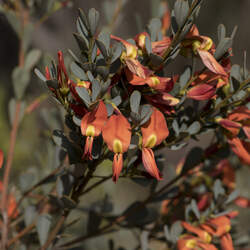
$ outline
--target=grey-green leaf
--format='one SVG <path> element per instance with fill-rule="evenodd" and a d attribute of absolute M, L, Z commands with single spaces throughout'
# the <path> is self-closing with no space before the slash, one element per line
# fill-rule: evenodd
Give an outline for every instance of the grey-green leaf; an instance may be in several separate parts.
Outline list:
<path fill-rule="evenodd" d="M 24 66 L 25 69 L 30 70 L 37 64 L 40 58 L 42 53 L 41 52 L 41 51 L 37 49 L 34 49 L 30 51 L 27 55 Z"/>
<path fill-rule="evenodd" d="M 96 80 L 93 80 L 92 85 L 92 102 L 94 102 L 97 98 L 99 95 L 101 91 L 101 87 L 100 83 Z"/>
<path fill-rule="evenodd" d="M 89 106 L 91 102 L 90 97 L 86 88 L 82 87 L 77 87 L 75 88 L 77 93 L 81 99 L 82 99 L 87 106 Z"/>
<path fill-rule="evenodd" d="M 187 132 L 191 135 L 193 135 L 199 132 L 201 128 L 201 126 L 199 122 L 197 121 L 194 122 L 188 127 Z"/>
<path fill-rule="evenodd" d="M 88 15 L 88 19 L 90 27 L 90 30 L 93 37 L 95 35 L 99 20 L 99 16 L 100 16 L 98 11 L 93 8 L 92 7 L 89 11 Z"/>
<path fill-rule="evenodd" d="M 36 226 L 38 234 L 40 245 L 43 245 L 46 241 L 48 237 L 51 224 L 52 220 L 51 216 L 48 214 L 43 214 L 39 216 L 37 221 Z"/>
<path fill-rule="evenodd" d="M 139 91 L 135 90 L 135 92 L 134 90 L 130 97 L 130 105 L 131 111 L 135 113 L 136 114 L 138 114 L 140 105 L 141 97 L 141 95 Z"/>
<path fill-rule="evenodd" d="M 37 215 L 36 207 L 32 205 L 29 205 L 31 206 L 27 206 L 25 209 L 24 214 L 24 220 L 26 227 L 30 225 L 33 222 Z"/>
<path fill-rule="evenodd" d="M 181 27 L 183 25 L 186 18 L 188 14 L 189 10 L 189 5 L 187 0 L 176 0 L 174 7 L 174 11 L 176 19 L 177 22 L 179 27 Z"/>
<path fill-rule="evenodd" d="M 16 67 L 13 72 L 12 74 L 12 78 L 14 90 L 16 98 L 20 100 L 23 96 L 30 80 L 30 72 L 24 68 L 18 67 Z"/>
<path fill-rule="evenodd" d="M 161 28 L 161 22 L 159 18 L 153 18 L 150 22 L 148 26 L 147 27 L 150 34 L 151 41 L 153 42 L 157 40 L 157 36 L 159 31 Z"/>
<path fill-rule="evenodd" d="M 82 68 L 77 64 L 74 62 L 72 62 L 70 66 L 72 73 L 81 80 L 85 81 L 89 79 L 88 78 L 86 74 Z"/>
<path fill-rule="evenodd" d="M 41 72 L 39 69 L 35 68 L 34 71 L 34 72 L 40 80 L 44 81 L 45 83 L 47 79 L 46 78 Z"/>

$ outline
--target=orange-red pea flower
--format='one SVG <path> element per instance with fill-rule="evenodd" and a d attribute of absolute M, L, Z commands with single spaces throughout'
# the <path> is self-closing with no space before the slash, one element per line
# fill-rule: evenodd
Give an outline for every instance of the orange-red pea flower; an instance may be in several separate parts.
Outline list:
<path fill-rule="evenodd" d="M 231 236 L 228 232 L 227 234 L 225 234 L 220 238 L 220 242 L 221 250 L 234 250 L 233 243 Z"/>
<path fill-rule="evenodd" d="M 180 250 L 216 250 L 218 249 L 212 244 L 206 243 L 204 242 L 199 238 L 192 235 L 186 234 L 187 235 L 182 235 L 179 239 L 177 243 L 177 249 Z"/>
<path fill-rule="evenodd" d="M 203 224 L 201 226 L 202 230 L 203 229 L 212 235 L 219 237 L 227 233 L 231 230 L 231 226 L 230 215 L 225 215 L 210 219 Z"/>
<path fill-rule="evenodd" d="M 231 165 L 229 161 L 227 159 L 223 159 L 217 164 L 216 169 L 218 173 L 218 174 L 222 173 L 222 180 L 223 184 L 229 188 L 229 189 L 233 190 L 235 188 L 236 184 L 236 178 L 234 169 Z"/>
<path fill-rule="evenodd" d="M 205 72 L 199 75 L 197 75 L 197 78 L 192 82 L 192 86 L 187 93 L 187 96 L 192 99 L 199 100 L 207 100 L 212 99 L 216 97 L 216 92 L 217 88 L 219 88 L 223 86 L 228 82 L 227 78 L 224 77 L 218 74 L 216 74 L 210 71 L 205 71 Z"/>
<path fill-rule="evenodd" d="M 228 142 L 231 147 L 232 151 L 237 155 L 242 162 L 248 165 L 250 165 L 250 142 L 245 141 L 241 140 L 237 137 L 235 137 L 231 139 L 228 139 Z"/>
<path fill-rule="evenodd" d="M 145 168 L 150 175 L 154 177 L 158 180 L 159 180 L 163 179 L 161 177 L 155 161 L 154 154 L 152 150 L 153 147 L 158 145 L 169 135 L 169 131 L 167 125 L 164 115 L 157 109 L 153 107 L 153 112 L 149 120 L 146 124 L 141 127 L 142 137 L 142 158 L 143 164 Z"/>
<path fill-rule="evenodd" d="M 120 113 L 121 114 L 115 115 L 115 114 L 110 117 L 108 121 L 104 127 L 102 131 L 102 134 L 103 138 L 109 149 L 109 150 L 114 152 L 113 165 L 112 164 L 113 172 L 113 180 L 115 183 L 118 179 L 123 166 L 123 153 L 127 151 L 130 144 L 131 136 L 131 128 L 129 123 L 125 117 Z"/>
<path fill-rule="evenodd" d="M 200 229 L 202 228 L 196 227 L 184 221 L 182 221 L 182 225 L 186 230 L 195 234 L 204 242 L 206 243 L 210 243 L 212 239 L 212 237 L 207 231 Z"/>
<path fill-rule="evenodd" d="M 8 216 L 9 218 L 13 218 L 13 219 L 17 217 L 19 213 L 18 208 L 17 210 L 17 205 L 16 200 L 13 194 L 9 194 L 7 198 L 7 210 Z M 0 180 L 0 193 L 2 192 L 3 188 L 3 184 Z M 0 223 L 1 225 L 1 220 Z M 1 203 L 1 199 L 0 201 Z"/>
<path fill-rule="evenodd" d="M 240 196 L 234 200 L 234 204 L 240 207 L 245 208 L 249 208 L 250 206 L 250 199 L 249 199 L 245 197 Z"/>
<path fill-rule="evenodd" d="M 98 107 L 93 110 L 93 111 L 86 113 L 83 117 L 81 121 L 81 131 L 82 135 L 87 136 L 85 144 L 84 155 L 83 153 L 83 158 L 87 157 L 90 160 L 92 160 L 92 150 L 94 137 L 99 136 L 107 120 L 107 112 L 105 104 L 101 101 L 100 100 Z"/>
<path fill-rule="evenodd" d="M 250 165 L 250 142 L 239 139 L 237 136 L 239 133 L 241 128 L 242 128 L 247 138 L 250 139 L 250 110 L 246 107 L 242 106 L 240 107 L 239 107 L 229 114 L 227 118 L 217 118 L 216 120 L 219 124 L 230 132 L 230 135 L 228 135 L 228 142 L 230 145 L 233 151 L 241 160 L 243 162 L 246 164 Z"/>
<path fill-rule="evenodd" d="M 136 74 L 135 74 L 128 69 L 125 69 L 126 76 L 129 83 L 133 85 L 143 85 L 147 84 L 150 87 L 156 90 L 164 92 L 168 92 L 172 89 L 174 84 L 172 78 L 166 77 L 161 77 L 153 75 L 152 76 L 152 72 L 145 67 L 143 66 L 145 70 L 145 76 L 144 78 L 139 76 Z"/>
<path fill-rule="evenodd" d="M 199 56 L 204 64 L 208 69 L 216 74 L 218 74 L 227 77 L 227 74 L 224 69 L 216 60 L 213 55 L 214 47 L 213 41 L 209 37 L 203 36 L 200 35 L 198 30 L 196 26 L 194 24 L 190 31 L 186 36 L 182 43 L 182 54 L 186 55 L 186 54 L 190 52 L 191 49 L 195 55 L 199 55 Z"/>

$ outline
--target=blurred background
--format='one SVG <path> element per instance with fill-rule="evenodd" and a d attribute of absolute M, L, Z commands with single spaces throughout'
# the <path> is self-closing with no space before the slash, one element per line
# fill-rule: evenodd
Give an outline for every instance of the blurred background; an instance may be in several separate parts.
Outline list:
<path fill-rule="evenodd" d="M 112 33 L 125 39 L 132 38 L 144 28 L 152 17 L 158 16 L 159 0 L 113 0 L 74 0 L 72 7 L 62 9 L 53 14 L 50 18 L 37 27 L 32 36 L 32 47 L 40 49 L 44 55 L 39 65 L 42 72 L 44 66 L 49 62 L 51 57 L 55 58 L 58 50 L 66 52 L 69 47 L 76 53 L 78 52 L 76 43 L 72 35 L 76 30 L 75 24 L 77 15 L 77 9 L 81 8 L 86 11 L 94 6 L 101 14 L 100 26 L 108 29 L 112 29 Z M 27 183 L 22 183 L 21 175 L 30 175 L 33 183 L 49 172 L 55 163 L 51 157 L 55 149 L 53 143 L 48 141 L 51 131 L 62 128 L 63 116 L 59 108 L 52 99 L 48 98 L 39 109 L 24 118 L 19 131 L 14 158 L 12 177 L 12 183 L 21 188 L 27 188 Z M 226 26 L 228 37 L 232 32 L 234 27 L 239 26 L 234 40 L 232 64 L 243 64 L 243 51 L 250 53 L 250 34 L 249 30 L 250 12 L 250 0 L 220 0 L 204 0 L 199 16 L 196 22 L 201 35 L 209 36 L 217 44 L 217 26 L 222 23 Z M 10 131 L 9 114 L 9 101 L 13 95 L 13 91 L 11 83 L 11 72 L 18 62 L 18 39 L 4 15 L 0 13 L 0 147 L 6 155 L 8 151 Z M 107 198 L 106 193 L 114 200 L 115 205 L 113 212 L 118 213 L 124 210 L 127 204 L 134 200 L 141 199 L 146 196 L 145 190 L 136 184 L 120 179 L 117 185 L 110 182 L 105 183 L 95 194 L 91 193 L 84 198 L 82 212 L 86 201 L 89 204 L 98 200 Z M 119 246 L 129 249 L 137 245 L 138 236 L 136 231 L 123 230 L 115 235 L 107 235 L 104 239 L 118 238 Z M 30 103 L 41 94 L 48 93 L 46 88 L 33 74 L 27 93 L 26 102 Z M 249 197 L 250 183 L 241 176 L 250 176 L 250 172 L 247 168 L 240 177 L 239 185 L 244 195 Z M 108 240 L 103 246 L 102 237 L 97 240 L 90 240 L 82 249 L 108 249 Z M 122 8 L 116 20 L 115 25 L 110 26 L 110 14 L 114 11 L 108 2 L 122 3 Z M 168 165 L 172 165 L 180 160 L 180 151 L 167 151 L 166 156 Z M 244 231 L 250 233 L 249 226 L 244 214 L 241 220 L 241 225 Z M 170 66 L 169 71 L 182 72 L 182 65 L 178 63 Z M 110 166 L 105 166 L 101 174 L 110 173 Z M 169 8 L 172 9 L 175 0 L 168 0 Z M 183 156 L 188 150 L 190 146 L 180 150 Z M 86 225 L 80 225 L 82 229 L 81 234 L 86 230 Z M 161 249 L 159 245 L 151 249 Z M 75 233 L 79 233 L 79 226 Z M 247 213 L 244 209 L 241 214 Z"/>

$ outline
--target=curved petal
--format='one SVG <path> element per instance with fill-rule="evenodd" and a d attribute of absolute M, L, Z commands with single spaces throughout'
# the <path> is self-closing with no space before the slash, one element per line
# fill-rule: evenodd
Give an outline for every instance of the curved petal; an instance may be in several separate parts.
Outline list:
<path fill-rule="evenodd" d="M 120 142 L 122 146 L 122 153 L 127 151 L 130 144 L 131 136 L 131 128 L 129 123 L 125 117 L 121 114 L 117 115 L 112 115 L 109 119 L 102 131 L 103 138 L 105 142 L 108 146 L 109 150 L 114 151 L 114 141 L 116 140 Z"/>
<path fill-rule="evenodd" d="M 146 124 L 141 127 L 142 135 L 142 140 L 143 138 L 142 144 L 145 148 L 148 143 L 148 141 L 152 135 L 156 137 L 156 140 L 154 144 L 150 146 L 153 147 L 159 145 L 169 134 L 169 132 L 166 121 L 164 115 L 157 109 L 155 108 L 154 107 L 153 112 L 149 120 Z"/>
<path fill-rule="evenodd" d="M 163 179 L 160 175 L 160 173 L 157 167 L 155 160 L 154 154 L 151 148 L 142 148 L 142 158 L 143 164 L 148 173 L 152 176 L 158 180 L 162 180 Z"/>
<path fill-rule="evenodd" d="M 216 60 L 211 53 L 205 50 L 197 49 L 198 52 L 200 56 L 202 61 L 207 68 L 213 72 L 217 74 L 224 75 L 222 76 L 227 76 L 227 75 L 224 69 Z"/>

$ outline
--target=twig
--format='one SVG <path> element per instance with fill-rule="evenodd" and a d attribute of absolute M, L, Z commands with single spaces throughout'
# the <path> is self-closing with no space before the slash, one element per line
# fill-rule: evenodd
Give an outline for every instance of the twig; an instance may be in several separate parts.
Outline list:
<path fill-rule="evenodd" d="M 11 132 L 10 141 L 10 145 L 5 168 L 3 182 L 3 186 L 1 208 L 3 217 L 2 236 L 2 249 L 6 249 L 5 248 L 7 242 L 8 232 L 8 213 L 7 209 L 8 197 L 8 186 L 10 173 L 13 160 L 15 146 L 19 122 L 19 116 L 21 104 L 20 102 L 16 102 L 15 116 Z"/>

